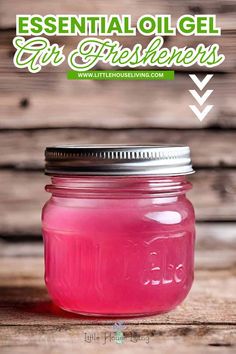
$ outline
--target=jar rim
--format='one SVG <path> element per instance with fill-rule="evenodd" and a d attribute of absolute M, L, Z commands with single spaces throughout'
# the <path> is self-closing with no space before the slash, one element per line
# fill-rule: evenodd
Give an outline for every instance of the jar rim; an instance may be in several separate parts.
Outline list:
<path fill-rule="evenodd" d="M 149 176 L 171 176 L 186 175 L 194 173 L 192 166 L 189 146 L 179 145 L 57 145 L 47 147 L 45 151 L 45 162 L 46 160 L 45 173 L 48 175 L 68 175 L 109 176 Z"/>

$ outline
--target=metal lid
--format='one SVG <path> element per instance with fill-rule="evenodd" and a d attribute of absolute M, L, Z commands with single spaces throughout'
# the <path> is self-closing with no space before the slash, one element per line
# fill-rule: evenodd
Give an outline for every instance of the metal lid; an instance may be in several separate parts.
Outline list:
<path fill-rule="evenodd" d="M 45 158 L 46 162 L 45 173 L 49 175 L 116 175 L 120 176 L 125 175 L 155 175 L 159 176 L 174 175 L 186 175 L 194 172 L 191 164 L 190 151 L 189 146 L 174 146 L 162 145 L 158 146 L 152 145 L 143 146 L 137 145 L 80 145 L 78 146 L 66 145 L 47 147 L 45 151 Z"/>

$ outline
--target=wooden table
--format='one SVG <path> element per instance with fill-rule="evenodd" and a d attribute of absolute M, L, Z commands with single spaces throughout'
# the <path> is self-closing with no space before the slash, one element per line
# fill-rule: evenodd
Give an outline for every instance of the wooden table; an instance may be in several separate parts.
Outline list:
<path fill-rule="evenodd" d="M 45 353 L 90 353 L 97 352 L 106 353 L 117 352 L 121 350 L 125 353 L 179 353 L 183 354 L 188 353 L 235 353 L 236 337 L 236 275 L 235 249 L 231 247 L 208 249 L 198 249 L 196 253 L 196 272 L 195 281 L 190 294 L 184 303 L 175 310 L 167 314 L 155 316 L 131 319 L 122 319 L 122 324 L 123 339 L 117 335 L 116 327 L 114 327 L 115 319 L 100 319 L 83 317 L 64 312 L 50 302 L 43 282 L 43 248 L 40 242 L 14 244 L 2 241 L 0 267 L 0 354 L 28 353 L 32 354 Z"/>

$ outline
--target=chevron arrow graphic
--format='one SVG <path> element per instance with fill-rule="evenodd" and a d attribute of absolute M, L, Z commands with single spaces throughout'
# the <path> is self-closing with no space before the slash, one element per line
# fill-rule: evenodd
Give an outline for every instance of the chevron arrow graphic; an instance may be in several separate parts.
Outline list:
<path fill-rule="evenodd" d="M 190 77 L 194 82 L 200 90 L 204 90 L 203 89 L 211 79 L 213 76 L 213 74 L 209 74 L 205 76 L 205 77 L 201 82 L 195 74 L 191 74 L 189 75 Z"/>
<path fill-rule="evenodd" d="M 211 79 L 213 76 L 213 74 L 208 74 L 201 80 L 194 74 L 190 74 L 189 76 L 198 88 L 202 91 L 207 84 Z M 198 92 L 195 90 L 189 90 L 189 91 L 195 100 L 196 100 L 200 107 L 205 103 L 207 99 L 211 94 L 214 90 L 206 90 L 201 97 Z M 196 105 L 189 105 L 189 106 L 192 111 L 201 122 L 211 110 L 213 107 L 213 105 L 207 105 L 202 111 L 198 109 Z"/>
<path fill-rule="evenodd" d="M 213 107 L 213 105 L 207 105 L 202 112 L 200 111 L 199 110 L 195 105 L 189 105 L 190 108 L 200 121 L 202 121 L 210 111 Z"/>
<path fill-rule="evenodd" d="M 198 94 L 196 90 L 189 90 L 189 91 L 191 94 L 199 104 L 201 107 L 204 104 L 207 99 L 211 94 L 214 90 L 208 90 L 201 96 Z"/>

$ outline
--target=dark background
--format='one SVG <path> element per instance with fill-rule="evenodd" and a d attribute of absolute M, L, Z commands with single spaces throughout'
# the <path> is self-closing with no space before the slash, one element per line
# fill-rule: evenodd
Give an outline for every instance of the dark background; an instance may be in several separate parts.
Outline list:
<path fill-rule="evenodd" d="M 71 144 L 90 143 L 177 143 L 190 145 L 195 169 L 197 173 L 190 178 L 194 186 L 189 195 L 195 207 L 198 224 L 198 243 L 205 247 L 222 241 L 231 244 L 235 238 L 236 206 L 236 164 L 235 143 L 236 139 L 235 60 L 236 29 L 235 16 L 235 1 L 164 1 L 142 0 L 118 1 L 34 1 L 0 0 L 0 208 L 0 237 L 5 240 L 17 241 L 24 240 L 41 240 L 40 221 L 40 211 L 43 204 L 49 196 L 44 191 L 44 186 L 49 180 L 43 175 L 44 155 L 44 148 L 48 145 L 63 143 Z M 165 46 L 194 46 L 201 42 L 206 44 L 219 43 L 226 59 L 222 65 L 214 69 L 214 76 L 205 89 L 215 89 L 207 102 L 215 106 L 202 123 L 198 120 L 187 105 L 196 103 L 188 90 L 197 88 L 188 76 L 189 69 L 177 69 L 175 81 L 152 82 L 92 81 L 67 81 L 66 76 L 66 63 L 56 68 L 48 66 L 39 74 L 30 74 L 15 68 L 12 62 L 14 51 L 11 41 L 15 35 L 15 15 L 22 13 L 40 14 L 57 13 L 93 13 L 104 14 L 117 13 L 121 14 L 130 13 L 135 21 L 143 13 L 162 14 L 170 13 L 174 21 L 183 14 L 217 14 L 217 25 L 222 27 L 222 37 L 165 37 Z M 141 38 L 123 37 L 118 38 L 125 45 L 131 47 L 139 40 L 145 47 L 152 38 L 139 36 Z M 59 37 L 54 40 L 60 44 L 66 42 L 66 53 L 76 47 L 79 37 Z M 197 73 L 201 78 L 209 71 L 194 65 L 190 73 Z M 104 65 L 99 65 L 96 69 L 102 69 Z"/>

